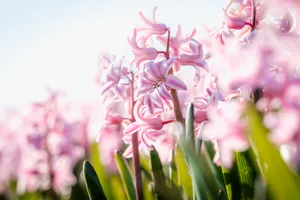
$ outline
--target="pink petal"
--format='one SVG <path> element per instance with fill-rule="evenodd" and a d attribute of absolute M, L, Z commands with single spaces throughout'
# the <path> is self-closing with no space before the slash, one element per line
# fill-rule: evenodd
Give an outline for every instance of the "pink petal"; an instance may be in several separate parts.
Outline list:
<path fill-rule="evenodd" d="M 172 98 L 170 94 L 165 85 L 166 84 L 160 84 L 160 85 L 157 89 L 161 97 L 171 100 Z"/>
<path fill-rule="evenodd" d="M 136 132 L 141 129 L 141 126 L 136 122 L 134 122 L 130 124 L 123 132 L 125 134 L 132 134 Z"/>
<path fill-rule="evenodd" d="M 163 105 L 163 103 L 157 89 L 156 89 L 151 93 L 150 97 L 151 99 L 154 103 L 155 104 L 160 107 L 164 106 Z"/>
<path fill-rule="evenodd" d="M 150 95 L 146 95 L 145 97 L 144 95 L 144 103 L 148 109 L 148 110 L 152 115 L 154 112 L 154 104 L 150 97 Z"/>
<path fill-rule="evenodd" d="M 138 88 L 137 91 L 137 97 L 138 99 L 146 95 L 149 95 L 153 89 L 154 88 L 150 88 L 145 87 L 141 88 Z"/>
<path fill-rule="evenodd" d="M 155 63 L 155 65 L 153 61 L 152 62 L 151 60 L 145 69 L 146 73 L 149 75 L 154 77 L 155 79 L 156 80 L 161 79 L 163 77 L 160 72 L 160 67 L 159 65 L 160 61 L 159 63 Z"/>
<path fill-rule="evenodd" d="M 133 149 L 132 150 L 132 145 L 129 145 L 125 151 L 124 151 L 123 155 L 125 158 L 129 158 L 132 157 Z"/>
<path fill-rule="evenodd" d="M 169 87 L 169 88 L 181 90 L 186 90 L 187 88 L 187 87 L 184 82 L 183 82 L 178 78 L 175 76 L 171 74 L 166 77 L 165 85 Z"/>
<path fill-rule="evenodd" d="M 166 61 L 165 62 L 165 67 L 163 71 L 162 70 L 163 74 L 163 77 L 166 77 L 168 75 L 169 71 L 172 66 L 172 65 L 177 59 L 177 57 L 173 57 L 171 58 Z"/>
<path fill-rule="evenodd" d="M 102 89 L 101 93 L 100 94 L 102 95 L 108 91 L 115 83 L 116 82 L 107 82 L 107 83 L 103 85 L 101 89 Z"/>

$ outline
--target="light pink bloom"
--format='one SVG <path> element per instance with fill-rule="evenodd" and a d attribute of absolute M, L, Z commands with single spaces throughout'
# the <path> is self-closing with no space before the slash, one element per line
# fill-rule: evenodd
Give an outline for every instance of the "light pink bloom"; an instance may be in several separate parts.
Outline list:
<path fill-rule="evenodd" d="M 195 99 L 194 103 L 193 101 L 194 109 L 194 120 L 195 122 L 200 124 L 201 123 L 208 120 L 206 112 L 207 112 L 207 107 L 208 105 L 206 101 L 202 99 Z"/>
<path fill-rule="evenodd" d="M 180 25 L 178 25 L 176 35 L 175 37 L 170 37 L 169 43 L 170 47 L 170 52 L 172 56 L 178 56 L 179 54 L 180 49 L 182 46 L 183 45 L 191 41 L 191 39 L 195 36 L 196 32 L 196 29 L 193 29 L 193 30 L 188 36 L 184 37 L 182 35 L 182 30 Z M 157 39 L 163 43 L 166 47 L 168 41 L 167 38 L 168 37 L 161 36 L 157 36 Z"/>
<path fill-rule="evenodd" d="M 248 22 L 244 21 L 249 17 L 241 14 L 242 13 L 229 12 L 227 8 L 227 10 L 224 9 L 225 18 L 226 26 L 231 29 L 235 29 L 239 30 L 243 28 L 244 28 L 245 24 L 246 25 L 252 26 L 252 24 Z"/>
<path fill-rule="evenodd" d="M 200 79 L 200 69 L 204 69 L 204 70 L 208 71 L 208 67 L 206 62 L 203 59 L 203 54 L 202 43 L 201 45 L 198 41 L 191 39 L 193 40 L 189 43 L 190 53 L 191 54 L 181 54 L 179 55 L 177 60 L 176 61 L 179 65 L 186 66 L 193 66 L 195 69 L 196 73 L 194 79 L 194 85 L 197 85 Z"/>
<path fill-rule="evenodd" d="M 142 150 L 142 149 L 147 151 L 145 152 L 149 152 L 150 151 L 148 150 L 153 148 L 151 146 L 156 144 L 158 138 L 165 135 L 165 131 L 163 130 L 151 130 L 147 129 L 149 130 L 143 130 L 139 131 L 138 135 L 138 139 L 139 149 Z M 129 144 L 125 151 L 124 150 L 123 156 L 128 157 L 126 158 L 132 157 L 133 149 L 132 151 L 131 135 L 124 135 L 123 139 L 125 143 L 125 144 Z M 147 148 L 144 148 L 145 147 Z"/>
<path fill-rule="evenodd" d="M 137 98 L 144 98 L 144 103 L 147 107 L 152 114 L 157 106 L 158 108 L 171 107 L 169 100 L 173 99 L 172 98 L 168 90 L 171 89 L 186 90 L 186 85 L 178 78 L 172 74 L 168 74 L 170 69 L 176 58 L 174 57 L 168 60 L 164 60 L 156 63 L 153 61 L 148 62 L 145 66 L 144 71 L 141 72 L 138 82 Z"/>
<path fill-rule="evenodd" d="M 245 122 L 241 118 L 243 112 L 244 106 L 238 102 L 231 102 L 224 105 L 221 109 L 217 110 L 213 109 L 209 109 L 207 113 L 209 121 L 205 123 L 201 136 L 205 140 L 210 140 L 214 139 L 217 141 L 219 149 L 220 159 L 221 163 L 224 167 L 229 168 L 232 166 L 233 156 L 234 151 L 243 151 L 249 148 L 249 144 L 247 138 L 245 134 Z"/>
<path fill-rule="evenodd" d="M 294 140 L 296 134 L 299 134 L 300 117 L 299 112 L 300 111 L 291 108 L 290 109 L 286 109 L 279 111 L 278 115 L 277 124 L 271 133 L 270 137 L 271 141 L 278 145 L 285 144 Z"/>
<path fill-rule="evenodd" d="M 150 114 L 147 110 L 147 106 L 143 105 L 141 100 L 137 101 L 134 107 L 134 115 L 135 121 L 128 125 L 128 127 L 123 131 L 124 135 L 123 139 L 125 143 L 130 144 L 131 144 L 131 134 L 138 132 L 138 133 L 140 144 L 148 148 L 148 149 L 152 149 L 151 145 L 155 145 L 157 141 L 160 137 L 164 135 L 165 131 L 161 129 L 165 126 L 163 125 L 165 125 L 175 121 L 173 120 L 169 120 L 163 121 L 160 117 L 156 116 L 160 113 L 154 115 Z M 131 145 L 124 153 L 124 155 L 129 156 L 131 155 Z"/>
<path fill-rule="evenodd" d="M 152 21 L 146 18 L 142 13 L 143 12 L 139 12 L 139 14 L 142 20 L 146 25 L 146 27 L 142 27 L 135 29 L 139 32 L 140 31 L 147 31 L 147 36 L 154 35 L 164 35 L 169 29 L 165 24 L 161 23 L 157 23 L 155 17 L 156 12 L 157 8 L 158 7 L 154 7 L 154 9 L 152 11 Z"/>
<path fill-rule="evenodd" d="M 115 63 L 111 63 L 109 67 L 103 72 L 100 85 L 101 85 L 101 95 L 105 95 L 110 90 L 113 94 L 122 99 L 125 99 L 127 95 L 127 91 L 129 87 L 129 83 L 131 82 L 131 74 L 128 68 L 124 67 L 122 63 L 124 58 L 122 58 L 119 62 Z"/>
<path fill-rule="evenodd" d="M 134 117 L 136 121 L 129 124 L 129 126 L 127 126 L 123 133 L 126 135 L 127 134 L 132 134 L 140 130 L 146 131 L 144 130 L 151 129 L 158 130 L 162 129 L 162 128 L 164 124 L 162 120 L 158 117 L 154 117 L 148 114 L 148 116 L 142 116 L 145 115 L 147 113 L 146 108 L 142 103 L 141 101 L 137 101 L 134 107 Z"/>
<path fill-rule="evenodd" d="M 74 164 L 72 163 L 72 159 L 71 159 L 67 156 L 61 156 L 54 162 L 53 167 L 53 177 L 54 175 L 53 182 L 53 187 L 55 191 L 59 194 L 64 195 L 62 196 L 67 196 L 71 193 L 72 185 L 76 184 L 77 181 L 75 175 L 74 177 L 73 170 Z"/>
<path fill-rule="evenodd" d="M 154 48 L 152 47 L 140 47 L 137 42 L 137 32 L 138 31 L 134 30 L 134 33 L 131 39 L 130 40 L 128 36 L 128 41 L 130 45 L 135 56 L 135 59 L 130 63 L 136 62 L 136 65 L 139 70 L 139 68 L 140 64 L 144 61 L 148 60 L 152 60 L 156 59 L 160 52 Z"/>
<path fill-rule="evenodd" d="M 119 132 L 121 129 L 122 124 L 125 119 L 124 117 L 119 114 L 115 113 L 110 113 L 106 112 L 104 118 L 103 122 L 102 120 L 102 125 L 100 130 L 96 137 L 96 141 L 98 142 L 102 139 L 101 138 L 105 139 L 105 135 L 108 135 L 112 133 L 111 130 L 111 128 L 115 126 L 118 127 L 116 131 Z"/>

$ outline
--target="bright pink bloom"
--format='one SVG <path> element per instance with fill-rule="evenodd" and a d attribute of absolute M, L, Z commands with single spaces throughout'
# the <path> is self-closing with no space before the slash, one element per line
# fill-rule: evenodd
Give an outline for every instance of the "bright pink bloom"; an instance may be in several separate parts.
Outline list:
<path fill-rule="evenodd" d="M 155 107 L 162 108 L 166 106 L 171 107 L 169 100 L 173 99 L 172 98 L 168 90 L 171 89 L 186 90 L 186 85 L 182 81 L 172 74 L 168 74 L 170 69 L 176 58 L 174 57 L 166 61 L 164 60 L 156 63 L 153 61 L 148 62 L 145 66 L 144 71 L 141 72 L 139 79 L 138 85 L 139 87 L 137 91 L 137 98 L 144 98 L 144 103 L 147 107 L 151 114 L 154 112 Z"/>

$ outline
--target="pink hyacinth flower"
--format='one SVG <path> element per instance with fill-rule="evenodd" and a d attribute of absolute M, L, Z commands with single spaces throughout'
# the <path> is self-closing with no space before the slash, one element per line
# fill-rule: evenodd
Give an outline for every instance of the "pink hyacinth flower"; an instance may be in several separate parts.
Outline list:
<path fill-rule="evenodd" d="M 174 62 L 175 62 L 176 58 L 174 57 L 166 61 L 164 60 L 156 63 L 153 61 L 148 62 L 145 67 L 140 76 L 138 84 L 139 88 L 137 91 L 137 98 L 144 98 L 144 103 L 147 107 L 150 113 L 154 113 L 155 107 L 162 108 L 167 107 L 171 107 L 169 100 L 173 99 L 172 98 L 168 90 L 168 89 L 185 90 L 187 89 L 186 85 L 178 78 L 172 74 L 168 74 L 171 67 Z"/>
<path fill-rule="evenodd" d="M 229 16 L 228 11 L 224 10 L 225 16 L 225 18 L 226 26 L 231 29 L 235 29 L 239 30 L 243 28 L 244 28 L 245 24 L 246 25 L 252 26 L 252 24 L 248 22 L 245 22 L 244 18 L 236 15 L 236 14 L 231 12 L 230 14 L 232 15 L 230 15 Z"/>
<path fill-rule="evenodd" d="M 140 65 L 143 61 L 149 60 L 153 60 L 156 59 L 156 58 L 160 52 L 154 48 L 153 47 L 149 47 L 145 48 L 144 47 L 140 47 L 137 42 L 137 32 L 135 28 L 134 33 L 131 39 L 130 40 L 128 36 L 128 41 L 130 45 L 135 56 L 135 58 L 131 63 L 131 64 L 136 61 L 136 65 L 138 69 Z"/>
<path fill-rule="evenodd" d="M 193 39 L 192 40 L 189 44 L 189 47 L 191 51 L 191 54 L 180 54 L 178 57 L 177 61 L 179 65 L 188 66 L 193 66 L 195 69 L 196 73 L 194 79 L 194 85 L 196 86 L 198 83 L 200 79 L 200 69 L 205 69 L 203 70 L 208 71 L 207 63 L 203 60 L 203 53 L 202 44 L 201 44 L 197 41 Z"/>
<path fill-rule="evenodd" d="M 213 109 L 208 110 L 207 114 L 209 120 L 204 126 L 203 132 L 201 133 L 201 137 L 205 140 L 211 140 L 215 139 L 218 144 L 221 164 L 226 168 L 232 168 L 233 156 L 234 151 L 242 151 L 246 150 L 249 146 L 249 144 L 245 135 L 245 123 L 241 119 L 243 109 L 243 105 L 238 102 L 231 102 L 224 105 L 221 109 L 217 110 Z"/>
<path fill-rule="evenodd" d="M 101 90 L 101 95 L 103 95 L 111 91 L 116 95 L 121 98 L 124 99 L 126 98 L 126 90 L 131 80 L 131 76 L 130 72 L 127 68 L 122 65 L 123 59 L 123 58 L 116 64 L 111 63 L 110 67 L 106 69 L 105 73 L 102 74 L 102 81 L 101 86 L 102 92 Z"/>
<path fill-rule="evenodd" d="M 182 35 L 182 30 L 180 25 L 178 25 L 176 35 L 175 37 L 170 37 L 170 45 L 169 43 L 171 50 L 172 48 L 172 55 L 174 56 L 178 56 L 179 54 L 179 50 L 182 45 L 187 43 L 194 37 L 196 33 L 196 29 L 193 29 L 193 30 L 188 36 L 184 37 Z M 165 45 L 167 45 L 167 41 L 168 43 L 167 37 L 161 36 L 157 36 L 157 39 Z"/>
<path fill-rule="evenodd" d="M 287 109 L 285 109 L 280 111 L 278 115 L 278 123 L 273 130 L 270 135 L 270 140 L 276 144 L 278 145 L 285 144 L 294 140 L 296 134 L 299 134 L 299 130 L 300 118 L 299 111 L 291 108 Z"/>
<path fill-rule="evenodd" d="M 106 134 L 107 135 L 113 134 L 112 131 L 112 129 L 115 130 L 115 128 L 117 133 L 120 128 L 116 128 L 114 127 L 119 127 L 121 126 L 124 119 L 120 114 L 109 114 L 107 111 L 105 114 L 104 120 L 102 122 L 102 126 L 97 136 L 96 135 L 96 140 L 98 143 L 103 136 L 104 138 Z"/>
<path fill-rule="evenodd" d="M 137 101 L 134 107 L 134 117 L 136 121 L 131 123 L 124 131 L 123 133 L 126 135 L 128 134 L 132 134 L 140 130 L 146 131 L 144 130 L 151 129 L 158 130 L 162 129 L 162 128 L 164 124 L 162 120 L 158 117 L 154 117 L 150 115 L 146 116 L 142 116 L 146 114 L 146 109 L 145 105 L 143 105 L 141 101 Z"/>
<path fill-rule="evenodd" d="M 138 33 L 140 31 L 148 31 L 148 36 L 153 35 L 163 35 L 170 29 L 163 23 L 157 23 L 155 17 L 156 12 L 157 8 L 158 7 L 154 7 L 154 9 L 152 11 L 152 21 L 146 18 L 142 13 L 143 12 L 139 12 L 139 14 L 142 20 L 146 25 L 146 27 L 143 27 L 137 28 Z"/>

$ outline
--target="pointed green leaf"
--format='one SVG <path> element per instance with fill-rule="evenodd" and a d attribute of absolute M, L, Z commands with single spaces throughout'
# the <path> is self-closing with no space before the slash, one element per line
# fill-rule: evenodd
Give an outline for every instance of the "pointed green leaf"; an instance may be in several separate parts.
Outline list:
<path fill-rule="evenodd" d="M 89 199 L 92 200 L 97 200 L 101 199 L 106 200 L 106 196 L 104 194 L 103 190 L 96 173 L 92 165 L 87 161 L 86 160 L 83 164 L 83 171 L 84 179 L 87 191 L 88 191 Z"/>
<path fill-rule="evenodd" d="M 223 167 L 222 166 L 222 171 L 225 184 L 227 196 L 228 200 L 232 200 L 232 185 L 231 174 L 229 170 Z"/>
<path fill-rule="evenodd" d="M 125 195 L 126 196 L 123 186 L 122 181 L 120 176 L 114 175 L 110 177 L 110 181 L 111 185 L 113 185 L 114 192 L 113 195 L 113 199 L 124 199 Z"/>
<path fill-rule="evenodd" d="M 189 164 L 192 176 L 193 190 L 197 199 L 207 198 L 212 199 L 218 199 L 219 193 L 218 195 L 219 189 L 212 173 L 209 167 L 203 158 L 204 157 L 199 158 L 193 148 L 190 144 L 191 143 L 183 138 L 181 138 L 180 143 L 181 150 L 183 150 L 186 158 Z"/>
<path fill-rule="evenodd" d="M 192 103 L 191 103 L 187 106 L 186 117 L 186 137 L 189 142 L 190 140 L 191 145 L 193 146 L 195 145 L 195 141 L 194 126 L 194 107 Z"/>
<path fill-rule="evenodd" d="M 180 189 L 171 181 L 170 185 L 167 184 L 168 181 L 165 177 L 163 170 L 163 166 L 159 157 L 158 153 L 154 147 L 152 146 L 153 150 L 150 150 L 150 162 L 152 175 L 153 183 L 150 185 L 153 191 L 156 195 L 157 199 L 162 200 L 171 200 L 176 199 L 180 200 L 182 199 L 182 195 Z"/>
<path fill-rule="evenodd" d="M 122 180 L 127 197 L 131 200 L 135 200 L 136 198 L 134 182 L 132 176 L 132 175 L 129 169 L 128 164 L 125 160 L 123 156 L 117 151 L 115 154 L 115 158 Z"/>
<path fill-rule="evenodd" d="M 254 168 L 251 163 L 249 159 L 248 160 L 247 152 L 237 152 L 235 153 L 236 157 L 236 164 L 238 172 L 239 180 L 241 187 L 241 192 L 242 198 L 240 199 L 253 199 L 254 195 L 254 185 L 256 176 L 255 173 Z"/>
<path fill-rule="evenodd" d="M 191 199 L 193 198 L 192 181 L 191 176 L 189 172 L 188 164 L 185 159 L 183 154 L 180 148 L 176 148 L 175 158 L 177 166 L 178 176 L 179 181 L 179 185 L 181 185 L 186 195 L 189 199 Z"/>
<path fill-rule="evenodd" d="M 215 152 L 214 148 L 211 142 L 207 141 L 202 144 L 203 148 L 202 154 L 200 154 L 200 155 L 209 168 L 210 173 L 211 171 L 212 176 L 217 184 L 218 184 L 219 189 L 225 192 L 225 186 L 223 180 L 223 175 L 221 167 L 217 166 L 213 161 Z"/>
<path fill-rule="evenodd" d="M 178 177 L 177 168 L 175 160 L 175 152 L 173 149 L 171 152 L 171 157 L 169 165 L 169 175 L 170 181 L 177 185 L 178 185 Z"/>
<path fill-rule="evenodd" d="M 89 159 L 96 172 L 101 184 L 106 197 L 107 197 L 108 200 L 113 200 L 113 195 L 112 187 L 109 180 L 108 174 L 100 161 L 101 160 L 101 156 L 99 152 L 98 145 L 97 143 L 92 143 L 90 146 L 90 159 Z"/>
<path fill-rule="evenodd" d="M 280 153 L 276 147 L 269 141 L 267 136 L 268 130 L 263 126 L 262 119 L 261 115 L 257 112 L 254 106 L 249 106 L 249 109 L 247 110 L 247 114 L 249 125 L 249 137 L 251 146 L 258 155 L 253 155 L 253 162 L 257 161 L 262 170 L 262 174 L 266 181 L 268 190 L 273 200 L 274 199 L 300 199 L 300 184 L 299 180 L 295 175 L 288 167 L 281 157 Z M 259 169 L 256 170 L 260 171 Z"/>

